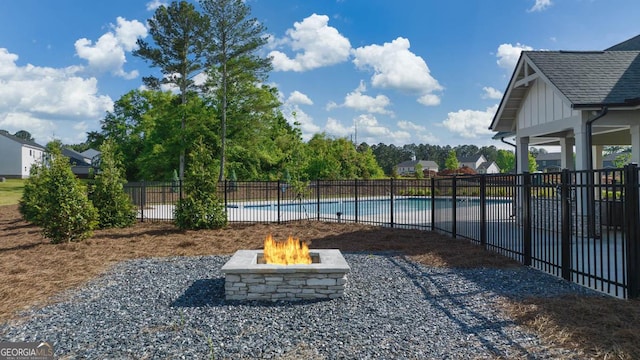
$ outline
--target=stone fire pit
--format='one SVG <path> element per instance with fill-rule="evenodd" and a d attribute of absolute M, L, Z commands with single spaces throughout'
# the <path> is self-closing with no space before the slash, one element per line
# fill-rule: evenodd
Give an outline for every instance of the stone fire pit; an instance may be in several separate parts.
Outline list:
<path fill-rule="evenodd" d="M 230 300 L 283 300 L 292 301 L 310 299 L 334 299 L 342 296 L 347 282 L 347 274 L 351 269 L 338 249 L 327 249 L 325 250 L 310 250 L 312 264 L 296 265 L 283 265 L 265 264 L 263 258 L 263 250 L 239 250 L 232 257 L 221 269 L 225 276 L 225 299 Z"/>

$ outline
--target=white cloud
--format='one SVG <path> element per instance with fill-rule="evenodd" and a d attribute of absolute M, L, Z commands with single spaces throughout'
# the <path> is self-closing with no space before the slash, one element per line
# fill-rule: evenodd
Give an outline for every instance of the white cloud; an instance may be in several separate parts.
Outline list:
<path fill-rule="evenodd" d="M 309 105 L 313 105 L 312 101 L 307 95 L 300 92 L 296 90 L 292 92 L 286 102 L 290 104 Z"/>
<path fill-rule="evenodd" d="M 126 79 L 131 79 L 138 76 L 138 72 L 134 70 L 128 73 L 124 71 L 123 67 L 126 62 L 125 52 L 130 52 L 136 48 L 136 41 L 138 37 L 147 37 L 147 29 L 143 24 L 136 20 L 129 21 L 118 16 L 117 21 L 117 25 L 111 25 L 112 30 L 102 35 L 94 45 L 91 40 L 84 38 L 78 39 L 75 43 L 76 52 L 79 57 L 88 61 L 90 69 L 100 72 L 108 72 Z"/>
<path fill-rule="evenodd" d="M 374 73 L 371 79 L 371 83 L 374 87 L 394 89 L 406 92 L 420 94 L 419 102 L 429 106 L 439 104 L 439 96 L 433 93 L 444 90 L 438 81 L 432 77 L 429 68 L 424 60 L 410 51 L 410 41 L 405 38 L 399 37 L 390 43 L 385 43 L 381 45 L 371 45 L 358 48 L 353 51 L 355 57 L 353 61 L 358 69 L 372 69 Z"/>
<path fill-rule="evenodd" d="M 425 126 L 418 125 L 412 122 L 404 120 L 400 121 L 398 121 L 398 127 L 404 130 L 416 132 L 421 132 L 426 130 Z"/>
<path fill-rule="evenodd" d="M 432 94 L 426 94 L 420 97 L 419 97 L 417 101 L 422 104 L 426 106 L 436 106 L 440 104 L 441 100 L 439 96 Z"/>
<path fill-rule="evenodd" d="M 329 117 L 326 124 L 324 129 L 326 133 L 338 137 L 348 137 L 354 134 L 354 126 L 346 126 L 342 125 L 339 121 L 333 118 Z"/>
<path fill-rule="evenodd" d="M 285 53 L 275 50 L 270 53 L 274 70 L 279 71 L 292 71 L 301 72 L 344 62 L 348 60 L 350 54 L 351 46 L 349 40 L 338 32 L 338 30 L 328 25 L 329 17 L 325 15 L 312 14 L 301 22 L 294 22 L 294 29 L 289 29 L 286 31 L 287 37 L 283 39 L 271 39 L 272 46 L 289 45 L 296 54 L 294 58 L 289 58 Z"/>
<path fill-rule="evenodd" d="M 29 64 L 22 66 L 17 66 L 18 55 L 9 53 L 5 48 L 0 48 L 0 117 L 0 128 L 12 132 L 20 130 L 27 130 L 40 142 L 45 143 L 52 138 L 54 133 L 66 143 L 73 143 L 78 137 L 84 142 L 86 134 L 73 133 L 67 132 L 83 122 L 97 124 L 99 119 L 103 118 L 105 111 L 113 110 L 113 101 L 109 96 L 99 95 L 97 87 L 97 79 L 93 77 L 83 78 L 78 75 L 83 67 L 75 66 L 60 68 L 40 67 Z"/>
<path fill-rule="evenodd" d="M 168 6 L 168 2 L 167 1 L 159 0 L 151 0 L 153 1 L 149 1 L 146 5 L 146 9 L 149 11 L 154 11 L 161 6 Z"/>
<path fill-rule="evenodd" d="M 494 133 L 488 129 L 499 105 L 496 105 L 489 107 L 484 111 L 470 110 L 460 110 L 456 112 L 449 112 L 447 119 L 442 122 L 442 125 L 450 131 L 460 135 L 462 138 L 476 138 L 480 135 L 488 135 Z"/>
<path fill-rule="evenodd" d="M 553 4 L 551 0 L 535 0 L 535 5 L 534 3 L 533 7 L 528 10 L 530 12 L 538 12 L 546 10 L 549 7 Z"/>
<path fill-rule="evenodd" d="M 380 124 L 375 116 L 370 114 L 362 114 L 354 119 L 354 122 L 357 126 L 357 139 L 358 143 L 365 142 L 369 144 L 376 144 L 382 142 L 388 144 L 402 144 L 410 142 L 412 137 L 412 133 L 403 129 L 394 131 L 387 127 Z"/>
<path fill-rule="evenodd" d="M 530 51 L 534 49 L 529 46 L 518 43 L 515 46 L 511 44 L 501 44 L 498 48 L 496 55 L 498 57 L 497 64 L 501 67 L 510 71 L 512 71 L 515 67 L 522 51 Z"/>
<path fill-rule="evenodd" d="M 483 87 L 483 93 L 484 91 L 482 98 L 487 99 L 491 99 L 498 100 L 502 99 L 503 95 L 504 94 L 500 91 L 492 87 Z"/>
<path fill-rule="evenodd" d="M 378 95 L 374 97 L 363 94 L 366 90 L 366 86 L 362 80 L 358 87 L 354 91 L 349 93 L 345 97 L 345 101 L 341 106 L 331 101 L 327 106 L 327 111 L 337 107 L 345 107 L 360 111 L 363 111 L 369 113 L 374 113 L 392 115 L 394 113 L 386 108 L 392 103 L 386 95 Z"/>

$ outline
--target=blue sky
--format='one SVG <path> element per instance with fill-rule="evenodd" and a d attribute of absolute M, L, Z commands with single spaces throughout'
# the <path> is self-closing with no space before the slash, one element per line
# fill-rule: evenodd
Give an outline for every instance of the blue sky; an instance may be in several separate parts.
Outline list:
<path fill-rule="evenodd" d="M 280 90 L 283 114 L 292 122 L 294 115 L 301 124 L 305 140 L 315 133 L 323 132 L 336 137 L 349 137 L 360 142 L 394 144 L 424 143 L 454 146 L 464 144 L 504 146 L 491 138 L 492 133 L 487 130 L 521 50 L 600 50 L 640 34 L 640 7 L 631 0 L 247 0 L 254 17 L 263 22 L 271 39 L 263 54 L 273 56 L 274 70 L 268 80 Z M 100 121 L 125 92 L 141 87 L 141 77 L 154 71 L 143 61 L 131 55 L 137 37 L 151 41 L 145 23 L 162 0 L 121 0 L 99 1 L 69 0 L 0 0 L 0 127 L 13 133 L 24 128 L 42 145 L 55 138 L 69 144 L 85 141 L 87 131 L 100 130 Z"/>

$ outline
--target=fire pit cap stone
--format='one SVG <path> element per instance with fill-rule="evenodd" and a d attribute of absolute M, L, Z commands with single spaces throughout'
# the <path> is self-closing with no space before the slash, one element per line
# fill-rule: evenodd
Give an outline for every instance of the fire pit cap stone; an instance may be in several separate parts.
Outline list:
<path fill-rule="evenodd" d="M 293 265 L 257 264 L 258 255 L 262 254 L 264 250 L 238 250 L 226 264 L 220 269 L 224 274 L 281 273 L 346 273 L 350 272 L 350 267 L 338 249 L 313 249 L 309 251 L 312 255 L 318 255 L 320 259 L 320 263 Z"/>

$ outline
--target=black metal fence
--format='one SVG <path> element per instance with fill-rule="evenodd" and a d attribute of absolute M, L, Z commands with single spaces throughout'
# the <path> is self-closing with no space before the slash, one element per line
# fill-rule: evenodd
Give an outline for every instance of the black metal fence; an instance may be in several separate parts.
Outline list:
<path fill-rule="evenodd" d="M 640 298 L 639 203 L 638 166 L 630 165 L 622 169 L 583 171 L 565 171 L 556 173 L 505 175 L 470 175 L 425 179 L 313 181 L 305 186 L 294 187 L 285 182 L 222 182 L 217 193 L 224 202 L 229 222 L 284 222 L 306 220 L 361 223 L 392 227 L 432 230 L 467 239 L 479 245 L 525 264 L 573 282 L 622 298 Z M 164 221 L 172 219 L 174 205 L 183 194 L 180 182 L 164 183 L 128 183 L 125 188 L 138 208 L 140 221 Z"/>

